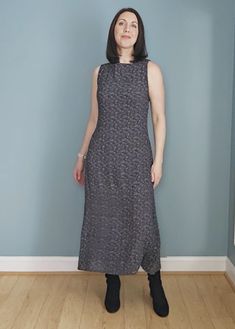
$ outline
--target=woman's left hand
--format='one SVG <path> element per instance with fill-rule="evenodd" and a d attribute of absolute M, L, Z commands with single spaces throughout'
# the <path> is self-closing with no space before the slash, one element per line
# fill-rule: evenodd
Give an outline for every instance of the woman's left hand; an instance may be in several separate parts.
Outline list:
<path fill-rule="evenodd" d="M 155 189 L 155 188 L 159 183 L 162 176 L 162 164 L 158 162 L 154 161 L 151 167 L 151 180 L 153 184 L 153 188 Z"/>

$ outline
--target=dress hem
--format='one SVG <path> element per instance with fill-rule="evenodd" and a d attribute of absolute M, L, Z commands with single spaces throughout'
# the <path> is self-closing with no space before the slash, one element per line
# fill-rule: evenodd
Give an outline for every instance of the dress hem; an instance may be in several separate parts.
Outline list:
<path fill-rule="evenodd" d="M 138 273 L 141 266 L 141 264 L 138 268 L 133 271 L 111 271 L 107 269 L 107 270 L 100 268 L 85 267 L 79 266 L 78 265 L 77 270 L 92 272 L 106 273 L 120 275 L 133 275 Z M 157 271 L 161 270 L 161 266 L 157 269 L 152 270 L 154 271 L 148 270 L 147 270 L 142 267 L 142 268 L 145 273 L 149 272 L 147 273 L 153 274 Z"/>

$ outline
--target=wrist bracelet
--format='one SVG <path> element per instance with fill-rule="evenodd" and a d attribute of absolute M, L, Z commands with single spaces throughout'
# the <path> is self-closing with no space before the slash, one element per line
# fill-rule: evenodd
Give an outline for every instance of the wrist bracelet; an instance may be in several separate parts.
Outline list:
<path fill-rule="evenodd" d="M 81 158 L 86 159 L 86 155 L 79 152 L 77 155 L 79 157 L 83 157 Z"/>

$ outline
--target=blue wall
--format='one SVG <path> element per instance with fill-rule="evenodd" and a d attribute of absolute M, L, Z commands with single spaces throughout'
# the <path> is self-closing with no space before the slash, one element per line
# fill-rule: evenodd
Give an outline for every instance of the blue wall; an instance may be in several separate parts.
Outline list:
<path fill-rule="evenodd" d="M 232 119 L 231 141 L 231 166 L 230 173 L 231 177 L 230 182 L 230 194 L 229 215 L 229 221 L 228 242 L 228 256 L 232 263 L 235 265 L 235 247 L 234 242 L 235 236 L 234 238 L 235 224 L 235 47 L 234 50 L 234 55 L 233 76 L 233 103 L 232 110 L 233 108 Z M 234 27 L 234 40 L 235 38 L 235 25 Z"/>
<path fill-rule="evenodd" d="M 235 3 L 231 0 L 222 2 L 210 0 L 198 1 L 125 1 L 70 1 L 54 0 L 28 1 L 0 1 L 0 39 L 1 43 L 0 62 L 0 101 L 1 117 L 0 136 L 1 149 L 0 178 L 1 204 L 0 255 L 77 256 L 79 252 L 79 242 L 83 216 L 84 189 L 73 181 L 72 172 L 85 130 L 90 109 L 91 74 L 94 67 L 107 61 L 105 57 L 106 42 L 110 23 L 117 10 L 125 6 L 132 6 L 139 11 L 145 24 L 147 48 L 151 59 L 161 66 L 165 78 L 167 131 L 163 175 L 159 186 L 155 191 L 158 218 L 161 234 L 161 256 L 225 256 L 228 251 L 231 139 L 234 42 L 234 23 Z M 151 116 L 149 116 L 149 134 L 153 143 Z"/>

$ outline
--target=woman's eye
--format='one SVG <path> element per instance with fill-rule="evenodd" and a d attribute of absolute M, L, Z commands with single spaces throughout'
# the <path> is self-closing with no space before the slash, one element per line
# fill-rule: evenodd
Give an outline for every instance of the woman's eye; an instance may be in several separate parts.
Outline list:
<path fill-rule="evenodd" d="M 137 25 L 135 24 L 131 25 L 135 28 L 137 28 Z M 119 25 L 123 25 L 124 23 L 123 22 L 119 22 Z"/>

